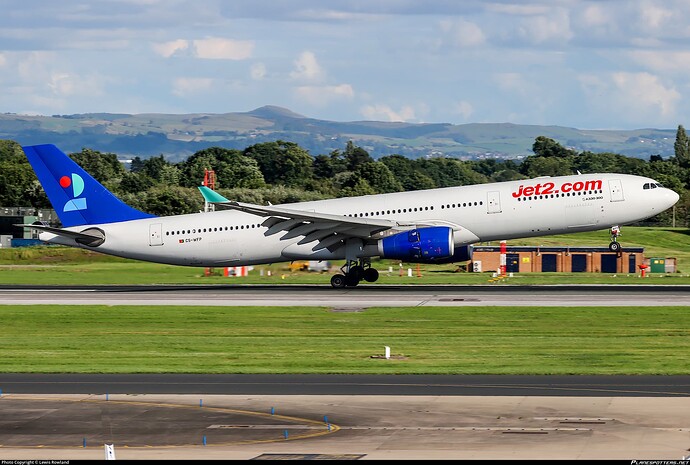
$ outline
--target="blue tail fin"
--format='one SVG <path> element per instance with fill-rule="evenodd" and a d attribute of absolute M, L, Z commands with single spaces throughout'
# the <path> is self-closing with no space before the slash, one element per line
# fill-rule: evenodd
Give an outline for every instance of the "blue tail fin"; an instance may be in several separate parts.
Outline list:
<path fill-rule="evenodd" d="M 109 223 L 155 217 L 135 209 L 122 202 L 53 144 L 22 147 L 25 153 L 64 228 L 65 227 Z"/>

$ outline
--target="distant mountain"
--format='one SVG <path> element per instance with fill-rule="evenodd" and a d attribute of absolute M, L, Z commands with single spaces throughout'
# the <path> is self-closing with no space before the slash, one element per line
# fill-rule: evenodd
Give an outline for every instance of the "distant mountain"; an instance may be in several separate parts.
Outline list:
<path fill-rule="evenodd" d="M 258 143 L 279 140 L 291 141 L 307 149 L 312 155 L 327 154 L 334 150 L 344 150 L 349 140 L 368 151 L 375 158 L 396 153 L 412 158 L 435 156 L 444 156 L 468 159 L 485 158 L 520 158 L 532 154 L 532 145 L 537 136 L 546 136 L 575 151 L 611 152 L 642 158 L 657 154 L 666 157 L 673 155 L 676 129 L 598 130 L 585 130 L 556 126 L 522 125 L 507 123 L 477 123 L 457 125 L 446 123 L 412 123 L 365 121 L 337 122 L 310 118 L 276 106 L 265 106 L 251 111 L 219 114 L 125 114 L 95 113 L 68 115 L 35 116 L 6 113 L 0 115 L 0 139 L 11 139 L 23 144 L 54 143 L 66 151 L 73 152 L 86 148 L 115 153 L 122 157 L 138 156 L 145 158 L 162 154 L 170 161 L 180 161 L 199 150 L 214 146 L 239 149 Z"/>

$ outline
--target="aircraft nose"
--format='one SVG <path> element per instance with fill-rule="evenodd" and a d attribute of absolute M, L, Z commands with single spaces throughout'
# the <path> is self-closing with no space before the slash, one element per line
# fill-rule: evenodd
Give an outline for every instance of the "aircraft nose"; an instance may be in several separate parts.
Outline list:
<path fill-rule="evenodd" d="M 671 189 L 667 189 L 668 191 L 665 197 L 668 202 L 668 208 L 669 208 L 674 205 L 678 202 L 680 197 L 679 194 L 672 190 Z"/>

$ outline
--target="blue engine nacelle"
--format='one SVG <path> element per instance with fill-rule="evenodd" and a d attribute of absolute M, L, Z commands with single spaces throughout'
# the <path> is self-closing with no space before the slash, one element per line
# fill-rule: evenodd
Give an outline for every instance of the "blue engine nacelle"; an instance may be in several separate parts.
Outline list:
<path fill-rule="evenodd" d="M 456 248 L 454 244 L 453 231 L 450 227 L 439 226 L 415 229 L 381 239 L 378 244 L 379 255 L 383 258 L 394 259 L 417 263 L 446 263 L 464 261 L 471 259 L 471 246 L 465 246 Z"/>

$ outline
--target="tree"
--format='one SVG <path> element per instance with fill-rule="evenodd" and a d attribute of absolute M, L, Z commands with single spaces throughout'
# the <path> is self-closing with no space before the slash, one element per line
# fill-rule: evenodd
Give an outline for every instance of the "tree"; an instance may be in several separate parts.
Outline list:
<path fill-rule="evenodd" d="M 347 161 L 345 157 L 345 154 L 338 150 L 334 150 L 328 155 L 318 155 L 314 157 L 313 168 L 314 176 L 321 179 L 329 179 L 339 173 L 347 171 Z"/>
<path fill-rule="evenodd" d="M 169 166 L 170 164 L 164 157 L 163 155 L 160 155 L 156 157 L 151 157 L 143 161 L 141 167 L 140 171 L 150 178 L 158 182 L 162 181 L 163 174 L 166 166 Z"/>
<path fill-rule="evenodd" d="M 110 153 L 103 153 L 91 149 L 83 148 L 81 152 L 69 154 L 71 158 L 95 179 L 100 182 L 119 180 L 124 175 L 126 171 L 123 165 L 119 161 L 116 154 Z"/>
<path fill-rule="evenodd" d="M 563 160 L 553 157 L 530 156 L 525 159 L 520 169 L 521 173 L 530 178 L 541 176 L 553 176 L 570 175 L 575 173 L 571 160 Z"/>
<path fill-rule="evenodd" d="M 201 211 L 203 208 L 203 203 L 202 198 L 195 189 L 178 187 L 179 186 L 157 186 L 148 190 L 145 195 L 140 198 L 137 207 L 142 210 L 158 216 L 167 216 L 194 213 Z"/>
<path fill-rule="evenodd" d="M 386 193 L 399 192 L 403 190 L 402 186 L 390 170 L 383 162 L 371 162 L 362 163 L 355 171 L 351 177 L 352 181 L 346 185 L 353 187 L 357 184 L 360 179 L 365 181 L 375 193 Z"/>
<path fill-rule="evenodd" d="M 341 196 L 346 197 L 361 196 L 368 195 L 372 195 L 376 193 L 366 180 L 352 175 L 351 176 L 353 183 L 344 187 L 341 191 Z"/>
<path fill-rule="evenodd" d="M 487 182 L 488 178 L 472 170 L 469 164 L 456 159 L 444 158 L 432 158 L 430 159 L 421 159 L 415 160 L 415 165 L 419 171 L 431 178 L 437 187 L 448 187 L 477 184 Z"/>
<path fill-rule="evenodd" d="M 265 186 L 264 178 L 259 168 L 257 161 L 244 155 L 239 150 L 217 147 L 213 147 L 196 152 L 180 165 L 182 176 L 182 185 L 189 187 L 195 187 L 201 185 L 206 170 L 214 170 L 216 178 L 216 189 L 225 188 L 259 188 Z"/>
<path fill-rule="evenodd" d="M 379 161 L 386 165 L 401 185 L 404 191 L 411 191 L 429 189 L 436 187 L 434 181 L 427 175 L 422 173 L 417 169 L 413 161 L 408 158 L 398 154 L 381 157 Z"/>
<path fill-rule="evenodd" d="M 139 156 L 135 156 L 132 160 L 130 167 L 130 171 L 134 173 L 136 173 L 142 171 L 144 167 L 144 162 Z"/>
<path fill-rule="evenodd" d="M 352 141 L 348 141 L 345 152 L 345 157 L 347 164 L 347 168 L 350 172 L 356 170 L 358 166 L 364 163 L 370 162 L 374 161 L 367 151 L 361 148 L 354 145 Z"/>
<path fill-rule="evenodd" d="M 151 187 L 154 182 L 153 180 L 142 172 L 138 171 L 139 172 L 130 172 L 124 174 L 120 182 L 118 191 L 121 193 L 137 193 L 145 191 Z"/>
<path fill-rule="evenodd" d="M 568 158 L 576 155 L 575 151 L 566 148 L 562 146 L 557 142 L 544 136 L 538 136 L 535 140 L 532 149 L 535 155 L 541 157 L 545 157 Z"/>
<path fill-rule="evenodd" d="M 27 193 L 32 193 L 34 189 L 34 184 L 38 183 L 37 179 L 20 145 L 14 141 L 6 140 L 0 140 L 0 206 L 26 206 L 30 204 L 35 207 L 44 206 L 39 204 L 46 200 L 45 195 L 41 196 L 36 193 L 27 198 Z"/>
<path fill-rule="evenodd" d="M 690 141 L 683 126 L 679 125 L 677 130 L 676 139 L 674 145 L 675 160 L 678 165 L 684 168 L 690 168 Z"/>
<path fill-rule="evenodd" d="M 290 187 L 303 187 L 309 185 L 313 177 L 312 165 L 313 161 L 308 152 L 295 143 L 278 140 L 279 141 L 256 144 L 245 149 L 243 153 L 246 156 L 256 160 L 266 182 L 270 184 L 280 184 Z"/>

